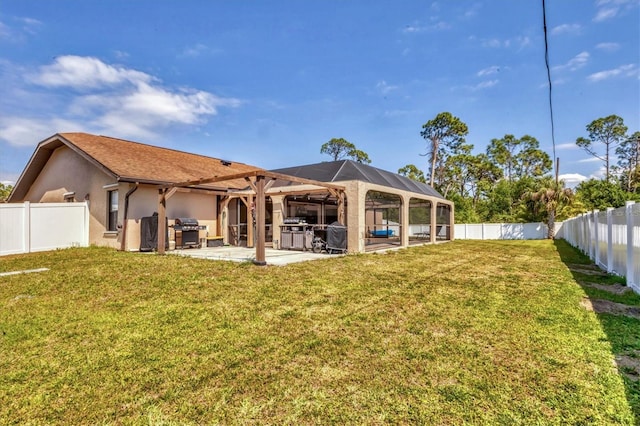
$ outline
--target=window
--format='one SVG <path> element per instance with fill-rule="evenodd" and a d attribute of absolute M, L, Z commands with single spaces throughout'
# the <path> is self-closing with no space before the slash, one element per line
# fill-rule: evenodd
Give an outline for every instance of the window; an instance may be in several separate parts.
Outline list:
<path fill-rule="evenodd" d="M 118 190 L 111 190 L 107 192 L 108 198 L 108 202 L 107 231 L 117 231 L 118 209 Z"/>
<path fill-rule="evenodd" d="M 64 197 L 65 202 L 75 202 L 75 192 L 67 192 L 63 194 L 63 199 Z"/>

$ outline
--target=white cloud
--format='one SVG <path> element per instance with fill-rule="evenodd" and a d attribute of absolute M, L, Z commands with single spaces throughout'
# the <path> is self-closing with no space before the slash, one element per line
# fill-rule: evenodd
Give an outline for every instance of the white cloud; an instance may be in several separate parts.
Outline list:
<path fill-rule="evenodd" d="M 422 27 L 417 25 L 407 25 L 403 28 L 402 32 L 406 34 L 414 33 L 418 33 L 426 30 L 426 27 Z"/>
<path fill-rule="evenodd" d="M 16 146 L 33 146 L 40 141 L 53 134 L 58 132 L 79 131 L 83 131 L 87 128 L 81 124 L 65 119 L 34 119 L 18 117 L 11 117 L 7 116 L 0 118 L 0 139 L 6 141 L 10 144 Z"/>
<path fill-rule="evenodd" d="M 448 23 L 444 21 L 439 21 L 426 27 L 428 30 L 437 31 L 446 30 L 452 28 L 451 24 Z"/>
<path fill-rule="evenodd" d="M 23 17 L 21 18 L 17 18 L 17 20 L 23 24 L 22 27 L 23 31 L 24 31 L 30 34 L 35 34 L 39 28 L 40 27 L 42 26 L 42 22 L 36 19 L 31 18 L 27 17 Z"/>
<path fill-rule="evenodd" d="M 490 88 L 498 84 L 500 80 L 496 79 L 494 80 L 490 80 L 484 81 L 472 86 L 471 85 L 459 86 L 453 87 L 452 90 L 465 89 L 473 92 Z"/>
<path fill-rule="evenodd" d="M 407 25 L 402 29 L 402 33 L 409 34 L 413 34 L 430 31 L 440 31 L 449 29 L 452 27 L 449 23 L 435 19 L 432 24 L 425 25 L 416 23 L 417 24 Z"/>
<path fill-rule="evenodd" d="M 514 47 L 520 50 L 526 47 L 531 45 L 531 41 L 529 37 L 525 36 L 520 36 L 510 39 L 497 39 L 499 38 L 483 39 L 481 41 L 481 46 L 487 48 L 509 48 Z M 473 40 L 476 38 L 472 36 L 470 39 Z"/>
<path fill-rule="evenodd" d="M 479 90 L 492 87 L 498 84 L 499 80 L 495 79 L 497 80 L 491 80 L 482 82 L 475 86 L 474 85 L 474 90 Z"/>
<path fill-rule="evenodd" d="M 125 59 L 129 57 L 130 56 L 129 53 L 122 51 L 118 50 L 114 50 L 113 53 L 117 59 Z"/>
<path fill-rule="evenodd" d="M 598 22 L 613 18 L 617 15 L 619 9 L 614 7 L 614 8 L 605 7 L 598 10 L 595 17 L 594 16 L 593 21 Z"/>
<path fill-rule="evenodd" d="M 592 82 L 597 82 L 617 77 L 629 77 L 640 76 L 638 68 L 636 64 L 626 64 L 614 69 L 602 71 L 590 75 L 586 78 Z"/>
<path fill-rule="evenodd" d="M 553 69 L 558 71 L 567 69 L 571 71 L 575 71 L 585 66 L 589 59 L 591 55 L 585 51 L 580 53 L 570 60 L 565 64 L 553 67 Z"/>
<path fill-rule="evenodd" d="M 618 50 L 621 46 L 617 43 L 611 42 L 608 42 L 604 43 L 600 43 L 596 45 L 596 49 L 602 50 L 610 52 Z"/>
<path fill-rule="evenodd" d="M 11 33 L 9 27 L 2 22 L 0 20 L 0 39 L 3 38 L 9 38 Z"/>
<path fill-rule="evenodd" d="M 564 181 L 566 186 L 570 188 L 573 188 L 583 181 L 587 180 L 587 177 L 581 174 L 577 173 L 568 173 L 566 174 L 561 174 L 557 177 L 561 180 Z"/>
<path fill-rule="evenodd" d="M 503 47 L 504 44 L 507 43 L 495 38 L 492 39 L 482 40 L 482 45 L 483 47 L 494 48 L 498 48 Z"/>
<path fill-rule="evenodd" d="M 601 159 L 594 157 L 590 157 L 588 158 L 575 161 L 578 163 L 591 163 L 603 161 Z"/>
<path fill-rule="evenodd" d="M 558 26 L 557 26 L 552 29 L 551 32 L 552 35 L 571 34 L 576 35 L 581 33 L 582 29 L 581 25 L 577 24 L 563 24 Z"/>
<path fill-rule="evenodd" d="M 180 56 L 185 57 L 198 57 L 207 54 L 213 54 L 220 53 L 223 51 L 220 49 L 211 48 L 204 44 L 199 43 L 193 46 L 189 46 L 184 49 Z"/>
<path fill-rule="evenodd" d="M 4 39 L 13 42 L 24 42 L 25 36 L 35 34 L 43 23 L 38 20 L 26 17 L 13 17 L 11 20 L 11 25 L 6 22 L 0 22 L 0 39 Z"/>
<path fill-rule="evenodd" d="M 91 88 L 96 88 L 117 85 L 127 82 L 135 84 L 151 82 L 154 78 L 147 74 L 139 71 L 133 70 L 118 66 L 109 65 L 96 58 L 75 56 L 68 55 L 56 58 L 53 64 L 41 67 L 38 74 L 31 77 L 31 82 L 48 87 L 69 87 L 78 89 Z"/>
<path fill-rule="evenodd" d="M 636 0 L 599 0 L 596 2 L 597 10 L 596 14 L 592 21 L 596 22 L 600 22 L 614 18 L 620 14 L 625 12 L 635 7 L 640 3 Z"/>
<path fill-rule="evenodd" d="M 483 69 L 479 71 L 478 71 L 476 75 L 480 77 L 485 76 L 492 75 L 497 73 L 500 71 L 500 67 L 495 65 Z"/>
<path fill-rule="evenodd" d="M 557 145 L 556 146 L 557 149 L 562 150 L 567 150 L 576 149 L 580 148 L 574 143 L 576 142 L 568 142 L 570 143 L 565 143 Z"/>
<path fill-rule="evenodd" d="M 387 84 L 386 81 L 382 80 L 376 84 L 376 89 L 378 89 L 381 93 L 385 95 L 394 90 L 398 89 L 398 86 L 392 85 Z"/>
<path fill-rule="evenodd" d="M 42 67 L 30 78 L 33 83 L 51 89 L 48 95 L 56 99 L 56 104 L 67 104 L 67 110 L 53 107 L 40 111 L 41 118 L 0 119 L 0 137 L 13 145 L 33 144 L 33 141 L 59 131 L 82 131 L 106 133 L 124 137 L 153 137 L 161 129 L 175 125 L 194 125 L 203 123 L 208 117 L 216 115 L 221 107 L 237 107 L 242 103 L 237 99 L 220 97 L 211 93 L 191 88 L 172 88 L 161 85 L 158 78 L 142 72 L 120 66 L 108 65 L 95 57 L 64 56 L 56 59 L 52 64 Z M 55 90 L 66 87 L 81 89 L 81 93 Z M 81 127 L 78 122 L 85 123 Z"/>
<path fill-rule="evenodd" d="M 477 15 L 478 11 L 481 9 L 482 5 L 481 3 L 474 3 L 470 8 L 465 11 L 463 17 L 467 19 L 471 18 Z"/>

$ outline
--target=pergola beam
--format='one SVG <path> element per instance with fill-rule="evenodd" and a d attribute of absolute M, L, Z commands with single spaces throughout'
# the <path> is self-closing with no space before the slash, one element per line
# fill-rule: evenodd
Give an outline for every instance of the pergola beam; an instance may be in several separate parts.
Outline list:
<path fill-rule="evenodd" d="M 306 184 L 339 190 L 345 190 L 344 186 L 308 179 L 288 175 L 264 170 L 255 170 L 251 171 L 233 174 L 203 178 L 196 180 L 187 181 L 160 186 L 164 188 L 181 187 L 187 187 L 201 185 L 211 183 L 216 183 L 234 180 L 250 178 L 260 176 L 267 178 L 283 180 L 294 183 Z"/>

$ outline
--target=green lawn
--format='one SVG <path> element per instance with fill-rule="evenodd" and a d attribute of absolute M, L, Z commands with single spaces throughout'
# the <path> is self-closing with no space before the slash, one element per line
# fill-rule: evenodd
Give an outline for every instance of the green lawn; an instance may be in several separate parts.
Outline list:
<path fill-rule="evenodd" d="M 267 267 L 148 254 L 123 253 L 101 248 L 73 249 L 0 258 L 0 272 L 46 267 L 47 272 L 0 277 L 0 424 L 370 424 L 393 423 L 434 424 L 633 424 L 640 413 L 640 387 L 617 370 L 612 362 L 616 352 L 640 350 L 640 320 L 586 311 L 580 303 L 591 291 L 604 292 L 581 286 L 566 264 L 588 262 L 564 242 L 536 241 L 457 241 L 452 243 L 412 248 L 386 254 L 356 255 L 278 267 Z M 640 296 L 626 294 L 625 303 L 640 305 Z"/>

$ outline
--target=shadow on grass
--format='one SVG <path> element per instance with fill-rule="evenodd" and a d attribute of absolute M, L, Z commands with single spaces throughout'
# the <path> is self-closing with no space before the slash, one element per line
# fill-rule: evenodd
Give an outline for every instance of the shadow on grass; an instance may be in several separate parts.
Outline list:
<path fill-rule="evenodd" d="M 564 240 L 555 240 L 555 245 L 561 259 L 570 270 L 574 279 L 583 289 L 587 297 L 584 304 L 585 308 L 593 310 L 602 326 L 611 345 L 619 373 L 624 381 L 627 398 L 636 419 L 636 424 L 640 424 L 640 296 L 625 286 L 625 278 L 611 275 L 600 269 L 585 255 Z"/>

